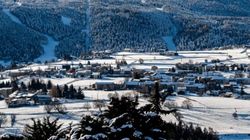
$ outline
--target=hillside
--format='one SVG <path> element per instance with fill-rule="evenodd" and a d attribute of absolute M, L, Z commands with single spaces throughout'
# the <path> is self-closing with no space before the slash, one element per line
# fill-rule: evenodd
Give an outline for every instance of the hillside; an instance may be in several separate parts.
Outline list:
<path fill-rule="evenodd" d="M 187 1 L 181 0 L 162 0 L 156 1 L 152 0 L 130 1 L 119 1 L 105 0 L 107 1 L 96 0 L 93 15 L 95 17 L 92 22 L 93 24 L 93 47 L 99 49 L 105 48 L 112 49 L 121 49 L 125 47 L 134 48 L 144 48 L 151 49 L 168 47 L 164 41 L 163 36 L 174 36 L 174 42 L 178 50 L 200 50 L 210 48 L 226 46 L 241 45 L 249 43 L 250 33 L 248 29 L 250 29 L 250 14 L 249 9 L 250 5 L 250 1 L 244 1 L 230 2 L 226 0 L 221 0 L 213 1 L 209 0 L 205 1 L 191 0 Z"/>
<path fill-rule="evenodd" d="M 128 48 L 143 49 L 147 51 L 156 51 L 157 49 L 168 48 L 171 50 L 199 50 L 229 46 L 235 46 L 249 44 L 250 32 L 250 1 L 246 0 L 237 1 L 219 0 L 156 0 L 90 0 L 78 0 L 74 1 L 50 0 L 37 1 L 33 0 L 20 0 L 17 2 L 0 0 L 0 5 L 1 27 L 0 39 L 1 41 L 0 48 L 5 53 L 0 53 L 0 60 L 30 61 L 42 55 L 47 56 L 47 53 L 53 56 L 48 57 L 51 59 L 56 57 L 61 58 L 68 55 L 79 56 L 89 48 L 93 50 L 104 50 L 109 49 L 113 51 L 119 51 Z M 36 59 L 38 61 L 43 61 L 46 59 Z M 47 49 L 52 45 L 53 49 Z M 48 51 L 55 51 L 52 53 Z"/>

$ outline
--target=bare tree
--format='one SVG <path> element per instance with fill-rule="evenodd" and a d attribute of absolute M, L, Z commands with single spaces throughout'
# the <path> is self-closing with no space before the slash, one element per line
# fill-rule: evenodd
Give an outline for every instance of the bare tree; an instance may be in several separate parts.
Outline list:
<path fill-rule="evenodd" d="M 140 65 L 141 64 L 145 63 L 144 62 L 144 61 L 141 57 L 139 60 Z"/>
<path fill-rule="evenodd" d="M 100 112 L 102 112 L 101 108 L 106 106 L 106 104 L 104 100 L 100 100 L 98 99 L 93 103 L 95 104 L 93 104 L 95 108 L 98 108 Z"/>
<path fill-rule="evenodd" d="M 47 113 L 51 113 L 52 109 L 53 111 L 54 106 L 51 104 L 47 105 L 46 106 L 45 104 L 44 109 Z"/>
<path fill-rule="evenodd" d="M 65 105 L 61 104 L 56 104 L 54 108 L 58 113 L 64 114 L 68 113 L 66 111 L 67 109 Z"/>
<path fill-rule="evenodd" d="M 182 104 L 182 108 L 188 109 L 192 109 L 193 105 L 190 99 L 187 99 L 183 101 Z"/>
<path fill-rule="evenodd" d="M 83 105 L 83 108 L 87 110 L 88 112 L 90 108 L 91 110 L 91 106 L 88 101 Z"/>
<path fill-rule="evenodd" d="M 3 127 L 1 126 L 7 122 L 7 118 L 6 114 L 5 114 L 1 112 L 0 113 L 0 128 Z"/>
<path fill-rule="evenodd" d="M 11 117 L 11 127 L 13 127 L 16 122 L 16 115 L 15 114 L 11 114 L 10 119 Z"/>

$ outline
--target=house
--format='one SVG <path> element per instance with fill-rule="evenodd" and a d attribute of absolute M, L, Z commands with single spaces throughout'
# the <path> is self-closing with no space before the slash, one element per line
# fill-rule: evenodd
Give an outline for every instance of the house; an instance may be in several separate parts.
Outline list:
<path fill-rule="evenodd" d="M 5 88 L 0 88 L 0 96 L 7 97 L 12 93 L 12 88 L 11 87 L 7 87 Z"/>
<path fill-rule="evenodd" d="M 131 77 L 132 76 L 132 72 L 131 69 L 127 69 L 129 68 L 125 69 L 122 69 L 122 73 L 124 77 Z"/>
<path fill-rule="evenodd" d="M 38 90 L 38 91 L 34 93 L 34 95 L 32 99 L 34 100 L 35 104 L 46 105 L 50 104 L 52 101 L 52 99 L 48 92 L 43 92 L 42 90 Z"/>
<path fill-rule="evenodd" d="M 91 78 L 96 79 L 100 79 L 101 77 L 101 76 L 100 72 L 93 72 L 91 76 Z"/>
<path fill-rule="evenodd" d="M 33 98 L 35 98 L 35 102 L 41 105 L 47 105 L 51 103 L 52 101 L 51 95 L 50 97 L 47 93 L 47 95 L 37 95 Z"/>
<path fill-rule="evenodd" d="M 83 70 L 81 71 L 77 71 L 76 74 L 77 77 L 90 77 L 92 73 L 91 70 Z"/>
<path fill-rule="evenodd" d="M 193 84 L 186 85 L 186 91 L 188 91 L 192 93 L 196 93 L 200 95 L 203 95 L 201 94 L 205 93 L 205 85 L 197 83 Z"/>
<path fill-rule="evenodd" d="M 66 71 L 70 69 L 72 67 L 68 64 L 64 64 L 66 65 L 62 65 L 62 69 L 66 69 Z"/>
<path fill-rule="evenodd" d="M 116 89 L 115 88 L 115 83 L 112 81 L 99 81 L 95 83 L 95 89 L 98 90 L 108 90 L 108 91 Z"/>
<path fill-rule="evenodd" d="M 140 84 L 139 80 L 132 80 L 134 81 L 129 81 L 124 84 L 126 84 L 126 88 L 131 90 L 138 89 L 140 86 Z"/>
<path fill-rule="evenodd" d="M 126 48 L 122 51 L 127 52 L 132 52 L 131 48 Z"/>
<path fill-rule="evenodd" d="M 31 93 L 20 91 L 15 91 L 14 93 L 10 94 L 8 98 L 5 99 L 6 103 L 7 103 L 8 107 L 18 107 L 25 106 L 34 105 L 35 103 L 34 96 L 36 95 Z"/>
<path fill-rule="evenodd" d="M 9 108 L 15 107 L 28 106 L 32 104 L 29 102 L 30 101 L 24 98 L 15 98 L 10 100 L 6 99 L 6 102 Z"/>
<path fill-rule="evenodd" d="M 152 92 L 150 91 L 152 91 L 154 87 L 155 81 L 152 81 L 148 80 L 141 83 L 141 91 L 139 92 L 143 93 L 147 93 L 148 94 Z"/>
<path fill-rule="evenodd" d="M 68 77 L 72 77 L 73 79 L 74 75 L 75 77 L 76 71 L 75 69 L 72 69 L 68 70 L 66 74 Z"/>

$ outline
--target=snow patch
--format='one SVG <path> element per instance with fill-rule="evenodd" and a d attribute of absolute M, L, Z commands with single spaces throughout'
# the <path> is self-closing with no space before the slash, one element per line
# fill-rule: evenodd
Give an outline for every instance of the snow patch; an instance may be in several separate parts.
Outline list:
<path fill-rule="evenodd" d="M 8 17 L 9 15 L 9 17 L 12 21 L 17 23 L 23 25 L 21 21 L 15 16 L 10 12 L 10 9 L 4 9 L 2 10 Z"/>
<path fill-rule="evenodd" d="M 156 9 L 160 11 L 163 11 L 164 9 L 164 7 L 157 7 Z"/>
<path fill-rule="evenodd" d="M 66 25 L 70 26 L 71 22 L 71 18 L 63 16 L 61 16 L 61 19 L 64 25 Z"/>
<path fill-rule="evenodd" d="M 40 62 L 50 61 L 54 59 L 57 59 L 55 55 L 55 48 L 59 43 L 56 41 L 51 37 L 47 35 L 45 35 L 47 38 L 47 42 L 48 40 L 47 44 L 41 46 L 44 48 L 44 54 L 39 57 L 40 58 L 35 59 L 35 61 L 42 61 Z"/>
<path fill-rule="evenodd" d="M 133 136 L 137 138 L 141 138 L 142 134 L 143 136 L 142 132 L 136 130 L 133 134 Z"/>
<path fill-rule="evenodd" d="M 127 125 L 123 125 L 122 124 L 121 129 L 129 128 L 133 128 L 133 125 L 129 124 L 125 124 Z"/>
<path fill-rule="evenodd" d="M 176 46 L 173 41 L 173 36 L 167 36 L 163 37 L 164 40 L 167 45 L 168 50 L 171 51 L 176 51 L 176 49 L 177 51 Z"/>
<path fill-rule="evenodd" d="M 17 6 L 22 6 L 22 3 L 20 2 L 16 2 Z"/>
<path fill-rule="evenodd" d="M 5 66 L 10 66 L 11 65 L 11 61 L 8 61 L 0 60 L 0 65 Z"/>
<path fill-rule="evenodd" d="M 152 117 L 156 117 L 158 115 L 154 112 L 149 112 L 147 113 L 146 114 L 146 115 Z"/>

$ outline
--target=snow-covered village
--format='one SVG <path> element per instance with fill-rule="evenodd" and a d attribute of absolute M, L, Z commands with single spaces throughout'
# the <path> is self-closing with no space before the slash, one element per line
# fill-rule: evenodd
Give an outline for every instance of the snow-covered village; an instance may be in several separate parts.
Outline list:
<path fill-rule="evenodd" d="M 0 0 L 0 140 L 250 140 L 250 0 L 231 1 L 227 0 Z"/>
<path fill-rule="evenodd" d="M 249 138 L 250 124 L 249 120 L 250 114 L 250 69 L 249 52 L 248 47 L 244 48 L 208 51 L 191 51 L 167 52 L 161 51 L 160 53 L 132 52 L 129 48 L 122 52 L 112 54 L 108 51 L 100 53 L 93 53 L 92 58 L 87 60 L 82 59 L 60 60 L 52 62 L 12 65 L 12 69 L 6 70 L 0 73 L 1 77 L 0 86 L 1 102 L 1 133 L 6 133 L 21 134 L 26 124 L 32 122 L 31 118 L 37 119 L 47 115 L 51 118 L 59 118 L 63 129 L 70 124 L 74 127 L 81 119 L 82 115 L 98 114 L 107 110 L 112 97 L 137 97 L 139 106 L 148 105 L 151 94 L 155 89 L 155 83 L 159 84 L 159 93 L 162 97 L 161 102 L 161 107 L 167 110 L 177 110 L 176 112 L 166 115 L 161 115 L 162 119 L 176 123 L 181 120 L 188 124 L 196 125 L 206 128 L 211 128 L 223 139 Z M 108 54 L 110 58 L 100 59 Z"/>

